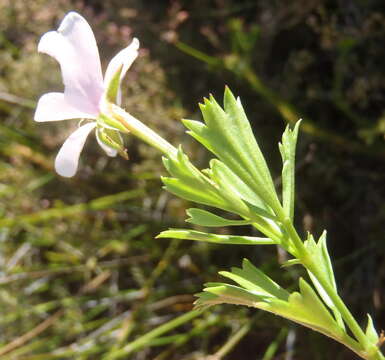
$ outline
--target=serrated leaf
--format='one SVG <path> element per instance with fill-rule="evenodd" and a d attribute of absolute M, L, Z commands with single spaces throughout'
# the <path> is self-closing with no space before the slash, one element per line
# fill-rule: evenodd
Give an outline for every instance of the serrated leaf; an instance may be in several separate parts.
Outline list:
<path fill-rule="evenodd" d="M 272 300 L 269 307 L 270 310 L 275 313 L 300 323 L 327 334 L 337 334 L 342 335 L 342 331 L 325 307 L 309 284 L 307 284 L 305 280 L 300 279 L 300 292 L 295 292 L 291 294 L 287 302 L 284 302 L 280 300 Z"/>
<path fill-rule="evenodd" d="M 235 268 L 230 272 L 221 272 L 220 274 L 229 278 L 236 282 L 239 286 L 228 285 L 221 283 L 207 284 L 202 294 L 198 294 L 199 298 L 195 303 L 199 306 L 209 306 L 222 303 L 238 304 L 250 306 L 264 310 L 286 318 L 318 331 L 339 341 L 346 340 L 351 344 L 355 344 L 359 347 L 358 343 L 347 335 L 340 327 L 310 285 L 304 280 L 300 278 L 299 285 L 299 292 L 295 292 L 290 294 L 273 281 L 267 276 L 247 261 L 245 259 L 242 269 Z"/>
<path fill-rule="evenodd" d="M 378 334 L 374 326 L 373 321 L 370 315 L 368 314 L 367 313 L 368 320 L 366 329 L 365 334 L 371 344 L 377 345 L 379 338 Z"/>
<path fill-rule="evenodd" d="M 222 283 L 218 283 L 216 284 L 207 284 L 207 287 L 203 289 L 203 292 L 195 295 L 199 297 L 193 304 L 198 308 L 202 308 L 224 303 L 238 305 L 242 305 L 252 307 L 256 307 L 255 304 L 262 300 L 258 295 L 253 294 L 246 290 L 236 286 Z"/>
<path fill-rule="evenodd" d="M 223 218 L 208 211 L 200 209 L 194 208 L 190 208 L 185 212 L 191 217 L 185 221 L 197 225 L 211 227 L 233 226 L 246 225 L 252 222 L 245 220 L 230 220 Z"/>
<path fill-rule="evenodd" d="M 249 123 L 240 102 L 236 100 L 230 90 L 226 87 L 224 99 L 224 110 L 220 107 L 212 96 L 204 101 L 200 106 L 205 122 L 203 126 L 191 121 L 184 121 L 184 123 L 190 130 L 190 134 L 199 141 L 219 158 L 224 163 L 229 167 L 231 171 L 243 181 L 247 186 L 270 206 L 276 209 L 281 206 L 277 197 L 272 179 L 264 158 L 256 141 L 253 134 Z"/>
<path fill-rule="evenodd" d="M 210 138 L 210 133 L 206 125 L 202 122 L 193 120 L 183 119 L 182 121 L 185 126 L 190 130 L 186 132 L 194 138 L 204 146 L 211 152 L 215 154 L 215 151 L 210 142 L 208 139 Z"/>
<path fill-rule="evenodd" d="M 182 198 L 202 204 L 215 207 L 241 215 L 249 214 L 249 209 L 241 200 L 231 193 L 223 193 L 217 184 L 210 179 L 204 172 L 198 170 L 189 160 L 180 147 L 178 151 L 176 158 L 163 158 L 164 165 L 172 177 L 163 177 L 162 180 L 167 190 Z"/>
<path fill-rule="evenodd" d="M 263 233 L 275 240 L 273 244 L 277 244 L 281 238 L 281 234 L 280 230 L 270 218 L 275 217 L 268 211 L 254 206 L 241 199 L 238 193 L 232 190 L 234 186 L 229 183 L 236 178 L 235 175 L 230 175 L 231 171 L 227 174 L 223 169 L 226 167 L 220 165 L 218 160 L 214 161 L 213 169 L 198 170 L 190 161 L 180 148 L 177 153 L 177 156 L 172 158 L 163 158 L 164 165 L 172 177 L 161 177 L 167 191 L 187 200 L 221 209 L 237 214 L 246 220 L 250 220 L 255 227 Z M 247 190 L 243 189 L 244 195 L 242 196 L 247 196 Z M 230 179 L 224 179 L 227 175 L 232 176 Z M 239 183 L 242 188 L 242 182 Z"/>
<path fill-rule="evenodd" d="M 214 159 L 210 161 L 210 168 L 206 172 L 217 186 L 218 186 L 218 190 L 221 195 L 236 208 L 239 209 L 238 213 L 248 214 L 249 210 L 236 188 L 236 184 L 232 183 L 232 180 L 236 182 L 236 178 L 227 178 L 232 174 L 224 172 L 225 165 L 218 160 Z"/>
<path fill-rule="evenodd" d="M 272 219 L 276 219 L 274 215 L 270 208 L 267 207 L 260 197 L 253 192 L 245 183 L 228 168 L 224 163 L 216 159 L 210 160 L 210 166 L 211 170 L 210 174 L 211 178 L 227 192 L 233 193 L 235 197 L 239 198 L 251 205 L 250 208 L 256 213 L 261 216 L 267 217 Z"/>
<path fill-rule="evenodd" d="M 185 229 L 170 229 L 160 233 L 156 238 L 175 238 L 179 239 L 190 240 L 213 243 L 222 244 L 254 245 L 269 245 L 276 244 L 276 242 L 268 238 L 256 237 L 244 236 L 228 235 L 224 235 L 212 234 L 193 230 Z"/>
<path fill-rule="evenodd" d="M 184 182 L 179 179 L 164 177 L 160 177 L 165 186 L 166 190 L 183 199 L 206 205 L 212 206 L 220 208 L 224 208 L 225 207 L 222 201 L 219 199 L 207 189 L 207 191 L 202 187 L 197 189 L 193 186 L 189 186 Z"/>
<path fill-rule="evenodd" d="M 231 279 L 246 289 L 251 291 L 262 296 L 278 298 L 282 300 L 287 300 L 289 293 L 281 287 L 261 271 L 254 266 L 246 259 L 244 259 L 242 264 L 242 268 L 232 268 L 230 272 L 223 271 L 218 273 L 221 275 Z"/>
<path fill-rule="evenodd" d="M 315 242 L 313 236 L 309 234 L 308 238 L 305 242 L 305 246 L 312 257 L 314 262 L 317 263 L 318 267 L 322 272 L 325 278 L 333 289 L 337 292 L 337 288 L 331 261 L 327 248 L 326 241 L 326 231 L 324 231 L 319 239 L 318 243 Z M 338 309 L 334 304 L 332 300 L 326 292 L 315 276 L 309 270 L 308 272 L 309 276 L 313 284 L 316 288 L 319 294 L 325 303 L 333 312 L 337 322 L 341 329 L 345 329 L 345 325 L 342 319 L 342 317 Z"/>
<path fill-rule="evenodd" d="M 228 207 L 221 196 L 219 196 L 214 184 L 201 172 L 195 167 L 194 167 L 180 148 L 177 155 L 176 159 L 167 158 L 163 158 L 164 165 L 173 178 L 165 177 L 161 178 L 167 190 L 182 198 L 199 203 L 216 207 L 228 209 Z"/>

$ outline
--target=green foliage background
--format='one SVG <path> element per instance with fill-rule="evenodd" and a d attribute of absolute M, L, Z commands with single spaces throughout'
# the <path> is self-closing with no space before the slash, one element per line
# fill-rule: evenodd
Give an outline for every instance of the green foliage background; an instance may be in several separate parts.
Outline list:
<path fill-rule="evenodd" d="M 200 119 L 198 104 L 210 92 L 220 100 L 225 83 L 240 97 L 273 173 L 279 174 L 280 159 L 277 144 L 286 123 L 304 118 L 297 156 L 297 229 L 318 234 L 328 228 L 329 247 L 342 296 L 363 323 L 367 311 L 377 320 L 376 328 L 385 328 L 385 258 L 384 254 L 385 192 L 385 104 L 384 100 L 385 68 L 385 4 L 379 0 L 304 1 L 276 2 L 261 0 L 164 1 L 116 0 L 104 1 L 0 0 L 0 227 L 0 359 L 101 359 L 159 325 L 191 309 L 194 293 L 199 292 L 204 282 L 218 280 L 217 271 L 240 265 L 241 257 L 246 257 L 281 283 L 291 287 L 300 270 L 282 271 L 279 266 L 285 256 L 271 247 L 222 246 L 153 238 L 165 228 L 184 226 L 185 210 L 190 204 L 162 191 L 159 176 L 164 173 L 159 153 L 133 138 L 126 138 L 130 160 L 105 158 L 92 137 L 88 140 L 77 177 L 69 180 L 57 176 L 52 169 L 54 156 L 63 140 L 77 125 L 77 121 L 43 124 L 33 123 L 34 106 L 41 93 L 62 89 L 59 67 L 54 60 L 35 51 L 38 40 L 43 33 L 56 27 L 67 11 L 76 10 L 86 17 L 95 32 L 104 66 L 112 56 L 134 36 L 141 40 L 141 53 L 124 82 L 124 106 L 129 112 L 158 131 L 175 145 L 181 143 L 198 166 L 207 166 L 208 154 L 185 134 L 180 118 Z M 271 315 L 252 310 L 219 305 L 161 338 L 133 352 L 128 359 L 352 359 L 352 353 L 329 340 Z M 250 228 L 244 227 L 241 234 L 250 234 Z M 280 186 L 279 176 L 273 180 Z"/>

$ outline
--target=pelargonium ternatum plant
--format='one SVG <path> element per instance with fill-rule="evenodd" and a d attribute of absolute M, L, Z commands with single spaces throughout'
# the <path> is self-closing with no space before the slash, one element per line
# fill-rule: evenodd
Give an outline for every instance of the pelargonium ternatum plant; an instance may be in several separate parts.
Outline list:
<path fill-rule="evenodd" d="M 225 303 L 254 307 L 284 317 L 332 338 L 348 347 L 363 359 L 385 359 L 380 350 L 384 338 L 379 336 L 369 314 L 365 329 L 361 328 L 339 295 L 326 243 L 326 232 L 317 240 L 309 233 L 303 241 L 293 224 L 295 197 L 295 151 L 300 121 L 291 130 L 288 126 L 283 134 L 279 149 L 282 159 L 282 195 L 278 196 L 267 164 L 255 138 L 240 100 L 235 98 L 229 89 L 225 88 L 224 107 L 220 106 L 212 96 L 199 105 L 205 122 L 182 120 L 190 134 L 214 155 L 207 169 L 200 170 L 193 165 L 181 147 L 176 148 L 120 107 L 120 83 L 127 70 L 138 54 L 139 41 L 134 39 L 131 44 L 116 55 L 109 64 L 103 81 L 97 45 L 92 30 L 84 18 L 71 11 L 63 20 L 58 30 L 46 33 L 40 41 L 38 50 L 52 56 L 60 63 L 65 88 L 64 93 L 48 93 L 40 98 L 35 115 L 35 121 L 49 121 L 79 118 L 93 120 L 79 127 L 65 142 L 55 161 L 55 169 L 60 175 L 71 177 L 76 173 L 79 156 L 88 134 L 95 128 L 98 142 L 109 156 L 125 155 L 121 133 L 131 133 L 163 152 L 164 164 L 170 176 L 161 178 L 166 189 L 177 196 L 209 208 L 220 209 L 237 216 L 239 220 L 230 220 L 200 208 L 187 209 L 187 222 L 206 227 L 237 226 L 247 224 L 257 229 L 264 236 L 258 237 L 213 234 L 187 229 L 170 229 L 161 233 L 158 238 L 174 238 L 209 242 L 227 245 L 278 245 L 292 256 L 285 266 L 302 265 L 307 271 L 309 279 L 299 279 L 299 290 L 294 292 L 287 291 L 245 259 L 240 267 L 219 273 L 234 283 L 208 283 L 199 295 L 195 305 L 200 308 Z"/>

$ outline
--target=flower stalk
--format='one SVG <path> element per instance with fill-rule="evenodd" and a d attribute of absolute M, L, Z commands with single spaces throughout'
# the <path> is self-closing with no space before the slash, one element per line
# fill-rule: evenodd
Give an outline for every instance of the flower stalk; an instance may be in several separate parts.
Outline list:
<path fill-rule="evenodd" d="M 177 154 L 178 150 L 166 140 L 157 133 L 143 123 L 137 119 L 120 107 L 114 104 L 110 104 L 110 115 L 121 124 L 122 124 L 127 131 L 136 136 L 151 146 L 155 147 L 165 155 L 171 158 L 175 158 Z"/>

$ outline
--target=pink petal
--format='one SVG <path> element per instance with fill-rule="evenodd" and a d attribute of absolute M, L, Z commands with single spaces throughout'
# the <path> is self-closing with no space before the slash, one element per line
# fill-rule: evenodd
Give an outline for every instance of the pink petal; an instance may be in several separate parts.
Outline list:
<path fill-rule="evenodd" d="M 54 92 L 45 94 L 39 99 L 34 116 L 34 120 L 39 122 L 52 121 L 71 119 L 84 118 L 94 118 L 94 115 L 82 112 L 75 108 L 70 105 L 66 100 L 63 93 L 57 93 Z"/>
<path fill-rule="evenodd" d="M 68 103 L 79 110 L 86 113 L 97 115 L 99 111 L 98 104 L 103 92 L 103 80 L 98 50 L 96 42 L 92 31 L 86 20 L 81 16 L 74 12 L 70 12 L 65 17 L 61 23 L 58 31 L 51 31 L 43 35 L 38 46 L 38 51 L 45 53 L 55 58 L 60 63 L 65 88 L 64 95 Z"/>
<path fill-rule="evenodd" d="M 62 176 L 67 177 L 71 177 L 75 175 L 77 170 L 79 159 L 80 154 L 83 148 L 88 135 L 96 126 L 96 122 L 92 122 L 80 127 L 69 136 L 64 143 L 58 153 L 55 160 L 55 168 L 57 173 Z"/>
<path fill-rule="evenodd" d="M 112 157 L 116 157 L 117 153 L 117 150 L 110 147 L 106 144 L 99 138 L 99 133 L 97 129 L 96 133 L 96 137 L 97 141 L 100 146 L 105 152 L 108 156 Z"/>
<path fill-rule="evenodd" d="M 105 74 L 104 81 L 106 87 L 112 78 L 118 70 L 120 66 L 123 66 L 120 78 L 121 81 L 125 75 L 127 71 L 138 55 L 139 44 L 139 40 L 136 38 L 134 38 L 129 46 L 117 53 L 112 59 L 109 63 Z M 120 103 L 120 99 L 118 99 L 118 103 Z M 120 95 L 117 96 L 120 97 Z"/>

